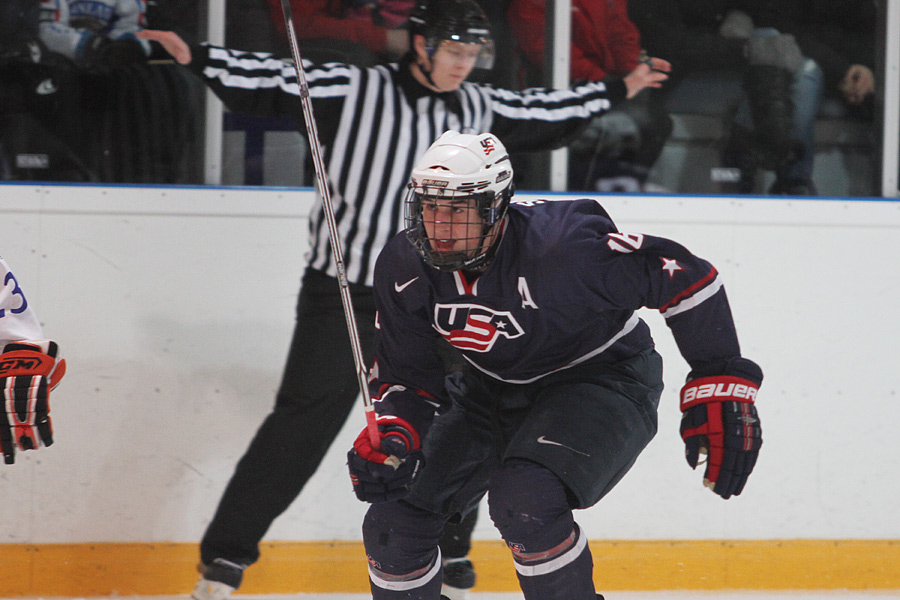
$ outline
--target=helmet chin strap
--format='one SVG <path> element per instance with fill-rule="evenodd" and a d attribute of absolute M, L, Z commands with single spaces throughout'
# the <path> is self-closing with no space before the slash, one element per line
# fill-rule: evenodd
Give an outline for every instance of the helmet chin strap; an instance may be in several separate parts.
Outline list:
<path fill-rule="evenodd" d="M 433 69 L 426 69 L 424 64 L 417 61 L 416 64 L 428 83 L 439 92 L 444 92 L 433 80 L 431 74 Z M 431 62 L 430 55 L 427 62 Z"/>

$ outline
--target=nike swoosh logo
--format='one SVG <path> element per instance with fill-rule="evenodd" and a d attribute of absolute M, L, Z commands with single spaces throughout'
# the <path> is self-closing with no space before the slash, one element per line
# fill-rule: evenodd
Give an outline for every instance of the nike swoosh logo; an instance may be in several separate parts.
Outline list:
<path fill-rule="evenodd" d="M 590 455 L 555 441 L 547 440 L 543 435 L 536 439 L 539 444 L 552 445 L 561 447 L 583 456 L 590 457 Z"/>
<path fill-rule="evenodd" d="M 419 278 L 417 277 L 414 278 L 402 284 L 399 284 L 395 282 L 394 287 L 396 292 L 401 292 Z"/>

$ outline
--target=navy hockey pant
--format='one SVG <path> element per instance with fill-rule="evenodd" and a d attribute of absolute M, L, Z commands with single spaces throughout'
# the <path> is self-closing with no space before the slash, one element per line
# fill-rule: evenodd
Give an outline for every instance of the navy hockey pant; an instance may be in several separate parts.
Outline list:
<path fill-rule="evenodd" d="M 585 535 L 575 523 L 564 484 L 547 468 L 526 460 L 512 459 L 493 472 L 489 495 L 491 517 L 512 551 L 518 578 L 526 600 L 595 600 L 592 573 L 593 564 Z M 364 521 L 363 532 L 369 564 L 370 585 L 374 600 L 439 600 L 441 585 L 440 569 L 442 556 L 438 544 L 446 517 L 416 507 L 403 500 L 374 504 L 369 510 Z"/>
<path fill-rule="evenodd" d="M 432 425 L 424 444 L 426 463 L 406 500 L 374 504 L 365 517 L 363 536 L 369 558 L 371 587 L 375 600 L 438 600 L 439 590 L 437 541 L 444 520 L 466 514 L 487 492 L 492 520 L 511 549 L 525 600 L 594 600 L 591 557 L 585 535 L 575 523 L 571 509 L 591 507 L 618 483 L 656 432 L 656 410 L 662 390 L 662 361 L 655 351 L 649 350 L 619 363 L 580 365 L 526 385 L 504 384 L 470 372 L 458 403 Z"/>

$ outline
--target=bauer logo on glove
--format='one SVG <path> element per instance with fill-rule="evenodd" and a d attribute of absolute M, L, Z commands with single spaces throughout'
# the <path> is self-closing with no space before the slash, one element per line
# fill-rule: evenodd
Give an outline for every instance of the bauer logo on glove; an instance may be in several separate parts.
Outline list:
<path fill-rule="evenodd" d="M 737 378 L 710 378 L 710 383 L 700 384 L 694 381 L 691 386 L 686 385 L 682 390 L 681 406 L 683 410 L 691 405 L 695 400 L 731 398 L 753 401 L 758 390 L 756 385 L 747 385 L 743 379 Z"/>

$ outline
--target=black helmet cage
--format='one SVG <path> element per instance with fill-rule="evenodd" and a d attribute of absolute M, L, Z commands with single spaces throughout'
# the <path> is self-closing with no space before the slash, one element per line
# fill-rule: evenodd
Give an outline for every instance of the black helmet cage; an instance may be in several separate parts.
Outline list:
<path fill-rule="evenodd" d="M 426 263 L 432 267 L 441 271 L 476 270 L 486 266 L 493 258 L 502 236 L 499 235 L 486 246 L 486 240 L 493 227 L 499 223 L 507 213 L 510 201 L 514 193 L 514 186 L 512 182 L 500 192 L 467 190 L 447 190 L 441 187 L 423 185 L 417 186 L 410 181 L 405 205 L 406 236 Z M 479 221 L 478 243 L 475 249 L 469 252 L 443 253 L 434 250 L 426 233 L 423 206 L 424 199 L 450 199 L 454 202 L 459 201 L 474 200 Z"/>
<path fill-rule="evenodd" d="M 410 27 L 410 44 L 412 48 L 414 35 L 422 35 L 425 40 L 427 54 L 432 57 L 442 41 L 455 41 L 467 44 L 481 44 L 481 49 L 474 68 L 489 70 L 493 67 L 495 53 L 489 20 L 479 5 L 472 0 L 419 0 L 412 10 L 409 17 Z"/>

